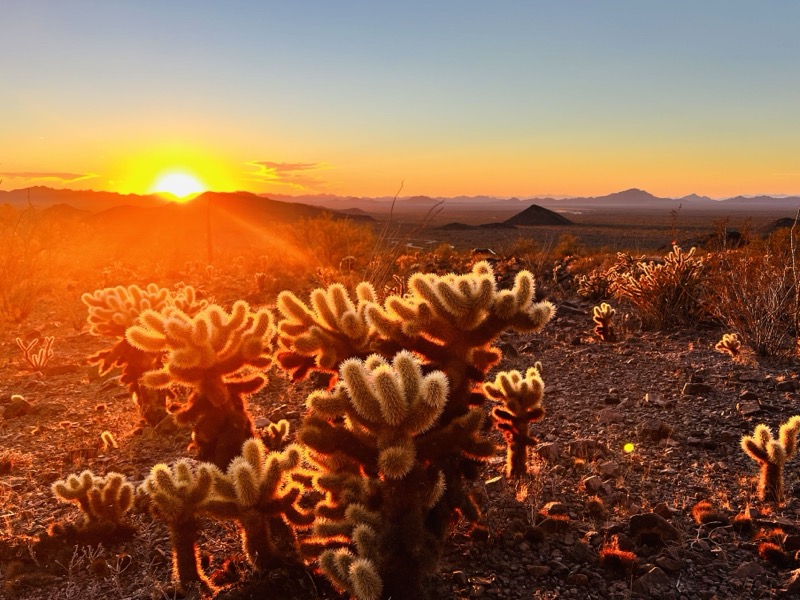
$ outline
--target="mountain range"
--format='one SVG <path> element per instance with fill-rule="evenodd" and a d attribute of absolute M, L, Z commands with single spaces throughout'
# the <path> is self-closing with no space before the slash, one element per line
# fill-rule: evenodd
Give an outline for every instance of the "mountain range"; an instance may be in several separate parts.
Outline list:
<path fill-rule="evenodd" d="M 554 211 L 571 213 L 620 209 L 648 211 L 662 211 L 680 208 L 685 211 L 762 212 L 782 212 L 794 214 L 800 205 L 800 196 L 738 196 L 718 200 L 694 194 L 678 198 L 657 197 L 641 189 L 633 188 L 603 196 L 589 197 L 502 198 L 487 196 L 430 197 L 421 195 L 406 197 L 363 197 L 320 194 L 294 196 L 278 194 L 266 194 L 258 195 L 247 192 L 221 193 L 207 192 L 184 205 L 188 207 L 198 204 L 197 200 L 212 198 L 215 203 L 231 208 L 262 211 L 287 219 L 316 216 L 321 209 L 346 214 L 355 219 L 368 219 L 370 215 L 385 217 L 391 212 L 397 215 L 408 214 L 422 214 L 434 208 L 444 209 L 451 215 L 463 212 L 496 212 L 504 218 L 535 204 Z M 17 207 L 31 206 L 41 208 L 64 204 L 81 211 L 97 213 L 122 206 L 141 208 L 154 208 L 176 204 L 159 195 L 127 195 L 101 191 L 79 191 L 39 186 L 0 192 L 0 204 L 10 204 Z"/>

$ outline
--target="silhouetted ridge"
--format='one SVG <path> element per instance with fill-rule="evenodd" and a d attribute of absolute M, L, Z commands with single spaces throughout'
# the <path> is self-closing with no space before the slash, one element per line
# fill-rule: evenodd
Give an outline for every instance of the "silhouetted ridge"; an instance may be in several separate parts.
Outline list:
<path fill-rule="evenodd" d="M 563 225 L 569 225 L 574 223 L 571 220 L 555 212 L 534 204 L 524 210 L 516 215 L 503 222 L 508 225 L 519 226 Z"/>

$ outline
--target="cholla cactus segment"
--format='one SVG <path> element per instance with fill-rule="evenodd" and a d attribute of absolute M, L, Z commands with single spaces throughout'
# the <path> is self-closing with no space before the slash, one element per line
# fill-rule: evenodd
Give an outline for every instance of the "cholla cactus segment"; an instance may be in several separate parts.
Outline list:
<path fill-rule="evenodd" d="M 229 314 L 217 305 L 209 305 L 192 317 L 172 306 L 159 313 L 154 311 L 143 311 L 138 324 L 127 329 L 126 338 L 131 345 L 146 352 L 168 352 L 163 368 L 146 373 L 143 378 L 143 384 L 157 388 L 165 387 L 175 381 L 195 386 L 205 380 L 227 377 L 237 380 L 250 380 L 258 371 L 266 369 L 271 365 L 272 340 L 274 333 L 271 315 L 267 309 L 251 310 L 246 302 L 237 300 Z"/>
<path fill-rule="evenodd" d="M 528 424 L 543 418 L 544 412 L 541 403 L 544 388 L 544 384 L 537 368 L 531 366 L 524 376 L 517 370 L 499 373 L 493 382 L 488 382 L 483 385 L 484 393 L 489 397 L 504 403 L 492 411 L 497 428 L 503 432 L 508 448 L 507 455 L 506 472 L 508 477 L 520 477 L 526 473 L 526 449 L 536 441 L 528 434 Z"/>
<path fill-rule="evenodd" d="M 334 372 L 345 358 L 367 354 L 374 333 L 365 316 L 366 308 L 377 300 L 375 290 L 369 283 L 363 282 L 357 286 L 355 303 L 341 284 L 334 284 L 325 289 L 320 288 L 313 291 L 308 306 L 288 290 L 278 295 L 277 306 L 283 317 L 278 326 L 282 349 L 278 354 L 278 360 L 284 368 L 292 371 L 295 379 L 303 379 L 311 369 Z"/>
<path fill-rule="evenodd" d="M 391 338 L 399 332 L 408 337 L 416 337 L 423 334 L 444 341 L 458 337 L 455 332 L 470 332 L 484 326 L 488 319 L 495 319 L 504 325 L 498 329 L 511 328 L 523 331 L 538 331 L 555 313 L 553 306 L 549 302 L 534 303 L 535 287 L 532 274 L 526 270 L 517 273 L 512 290 L 497 291 L 494 273 L 490 264 L 483 261 L 474 265 L 471 273 L 463 275 L 450 274 L 443 276 L 419 273 L 412 275 L 408 285 L 410 293 L 404 297 L 392 296 L 387 299 L 384 308 L 372 304 L 368 311 L 368 318 L 382 335 Z"/>
<path fill-rule="evenodd" d="M 81 508 L 86 524 L 106 523 L 121 524 L 125 515 L 133 505 L 134 489 L 132 484 L 126 481 L 125 477 L 118 473 L 110 473 L 104 477 L 100 477 L 85 469 L 80 475 L 70 475 L 65 479 L 56 481 L 52 486 L 53 494 L 61 501 L 75 503 Z"/>
<path fill-rule="evenodd" d="M 82 302 L 89 307 L 88 321 L 91 333 L 99 336 L 124 337 L 126 329 L 134 324 L 142 312 L 146 310 L 159 311 L 170 303 L 170 291 L 151 282 L 143 289 L 136 285 L 99 289 L 91 293 L 84 293 L 81 298 Z"/>
<path fill-rule="evenodd" d="M 165 464 L 159 464 L 153 467 L 150 474 L 139 489 L 149 497 L 149 507 L 152 514 L 166 522 L 173 546 L 173 577 L 180 585 L 184 593 L 190 586 L 199 585 L 209 589 L 211 585 L 200 567 L 196 543 L 199 533 L 200 518 L 212 496 L 214 480 L 221 475 L 216 466 L 204 462 L 193 468 L 191 463 L 185 459 L 177 462 L 171 468 Z"/>
<path fill-rule="evenodd" d="M 261 439 L 253 438 L 244 443 L 241 455 L 232 461 L 226 473 L 216 472 L 214 481 L 215 497 L 206 505 L 209 513 L 219 518 L 237 520 L 241 529 L 244 548 L 251 563 L 260 570 L 276 564 L 295 561 L 298 551 L 294 528 L 311 526 L 313 515 L 300 509 L 298 503 L 302 489 L 292 478 L 303 472 L 303 449 L 296 445 L 290 445 L 282 452 L 269 453 Z"/>
<path fill-rule="evenodd" d="M 149 495 L 151 511 L 156 516 L 169 523 L 179 524 L 186 520 L 199 517 L 212 493 L 214 480 L 220 472 L 213 464 L 203 463 L 194 468 L 189 460 L 184 459 L 175 463 L 171 468 L 165 464 L 158 464 L 153 467 L 150 474 L 142 485 L 142 490 Z"/>
<path fill-rule="evenodd" d="M 171 295 L 171 302 L 170 304 L 182 312 L 190 316 L 194 316 L 206 308 L 210 304 L 207 300 L 199 297 L 197 291 L 194 287 L 187 285 L 179 285 L 176 290 Z"/>
<path fill-rule="evenodd" d="M 783 502 L 784 497 L 783 486 L 783 471 L 786 461 L 792 457 L 796 448 L 796 438 L 800 428 L 800 416 L 793 416 L 780 427 L 778 440 L 774 439 L 771 431 L 767 425 L 763 424 L 757 425 L 752 436 L 744 436 L 741 441 L 741 446 L 745 453 L 758 463 L 761 469 L 759 480 L 758 491 L 759 498 L 763 501 Z"/>
<path fill-rule="evenodd" d="M 262 440 L 267 448 L 272 451 L 280 450 L 283 446 L 289 434 L 290 428 L 289 420 L 282 419 L 275 423 L 270 423 L 265 431 L 261 435 Z"/>
<path fill-rule="evenodd" d="M 607 303 L 603 302 L 599 306 L 595 306 L 593 309 L 594 334 L 602 341 L 614 341 L 615 335 L 612 321 L 617 311 Z"/>
<path fill-rule="evenodd" d="M 391 363 L 375 354 L 366 361 L 351 359 L 342 364 L 340 381 L 331 392 L 317 392 L 308 399 L 311 412 L 325 418 L 335 418 L 337 410 L 344 409 L 354 429 L 364 429 L 373 439 L 378 453 L 377 465 L 386 477 L 397 478 L 405 476 L 413 467 L 416 457 L 413 439 L 431 428 L 441 414 L 448 398 L 448 382 L 442 372 L 434 372 L 423 376 L 419 360 L 406 350 L 396 355 Z"/>
<path fill-rule="evenodd" d="M 740 337 L 737 333 L 727 333 L 722 335 L 722 339 L 715 345 L 715 349 L 719 352 L 728 354 L 732 357 L 738 356 L 741 350 L 741 345 L 742 345 Z"/>

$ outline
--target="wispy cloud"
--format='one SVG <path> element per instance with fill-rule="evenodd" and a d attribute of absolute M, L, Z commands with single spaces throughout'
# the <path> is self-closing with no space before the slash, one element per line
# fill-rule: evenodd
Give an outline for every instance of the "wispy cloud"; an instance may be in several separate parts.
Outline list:
<path fill-rule="evenodd" d="M 83 180 L 99 177 L 99 175 L 90 173 L 86 174 L 59 172 L 20 171 L 12 172 L 0 172 L 0 178 L 17 179 L 35 180 L 58 181 L 64 183 L 71 183 Z"/>
<path fill-rule="evenodd" d="M 317 189 L 325 184 L 324 180 L 312 173 L 331 168 L 325 163 L 290 163 L 270 161 L 253 161 L 245 164 L 251 167 L 255 167 L 257 171 L 248 173 L 252 180 L 268 184 L 286 186 L 300 190 Z"/>

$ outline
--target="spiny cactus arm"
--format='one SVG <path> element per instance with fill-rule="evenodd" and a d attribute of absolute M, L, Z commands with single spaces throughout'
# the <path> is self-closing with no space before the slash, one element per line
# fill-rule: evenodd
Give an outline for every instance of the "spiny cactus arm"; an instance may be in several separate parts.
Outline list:
<path fill-rule="evenodd" d="M 315 452 L 325 455 L 334 455 L 339 454 L 349 457 L 364 467 L 367 472 L 372 472 L 376 469 L 377 453 L 375 448 L 367 444 L 364 440 L 349 429 L 341 425 L 334 425 L 325 419 L 309 416 L 304 422 L 303 426 L 298 433 L 299 440 Z"/>
<path fill-rule="evenodd" d="M 452 420 L 446 427 L 433 430 L 420 436 L 417 443 L 417 452 L 419 459 L 435 464 L 441 461 L 460 456 L 480 461 L 488 461 L 495 453 L 496 449 L 494 444 L 487 438 L 481 435 L 481 429 L 484 419 L 483 411 L 478 408 L 472 408 L 465 414 Z"/>
<path fill-rule="evenodd" d="M 170 296 L 169 290 L 150 283 L 145 290 L 135 285 L 125 287 L 121 286 L 96 290 L 91 293 L 86 293 L 81 296 L 82 301 L 89 309 L 88 321 L 90 326 L 90 332 L 95 335 L 118 337 L 122 337 L 126 329 L 135 322 L 141 312 L 148 309 L 159 310 L 168 304 Z"/>
<path fill-rule="evenodd" d="M 88 498 L 89 491 L 94 488 L 97 477 L 89 470 L 85 470 L 79 475 L 70 475 L 65 479 L 56 481 L 51 487 L 52 492 L 56 498 L 64 502 L 71 502 L 76 503 L 88 518 L 92 513 Z"/>
<path fill-rule="evenodd" d="M 768 426 L 759 423 L 756 427 L 752 436 L 744 436 L 741 440 L 741 446 L 744 452 L 757 462 L 766 463 L 770 462 L 770 455 L 768 449 L 769 444 L 773 441 L 772 434 Z"/>
<path fill-rule="evenodd" d="M 383 584 L 374 563 L 367 558 L 357 557 L 350 551 L 346 549 L 325 551 L 320 557 L 319 562 L 320 568 L 336 587 L 343 591 L 353 594 L 357 600 L 380 600 L 383 589 Z"/>
<path fill-rule="evenodd" d="M 311 292 L 310 307 L 290 292 L 282 292 L 278 298 L 278 309 L 284 317 L 278 324 L 282 349 L 276 356 L 282 367 L 292 372 L 295 379 L 303 378 L 311 369 L 334 372 L 342 361 L 351 356 L 362 356 L 369 352 L 369 347 L 372 337 L 372 330 L 365 316 L 366 305 L 376 299 L 374 289 L 363 281 L 357 289 L 357 305 L 352 301 L 341 284 L 334 284 L 325 289 L 320 288 Z"/>
<path fill-rule="evenodd" d="M 290 424 L 288 420 L 283 419 L 275 423 L 270 423 L 267 428 L 267 430 L 262 433 L 261 438 L 267 448 L 271 450 L 278 450 L 284 445 L 290 430 Z"/>
<path fill-rule="evenodd" d="M 133 506 L 134 488 L 132 484 L 126 481 L 124 475 L 117 473 L 108 473 L 102 482 L 101 488 L 96 486 L 89 494 L 89 505 L 96 520 L 114 523 L 120 523 L 122 518 Z"/>
<path fill-rule="evenodd" d="M 784 448 L 787 459 L 792 457 L 796 448 L 796 441 L 797 435 L 800 430 L 800 415 L 796 415 L 791 417 L 788 421 L 781 425 L 779 432 L 779 439 L 782 446 Z"/>

